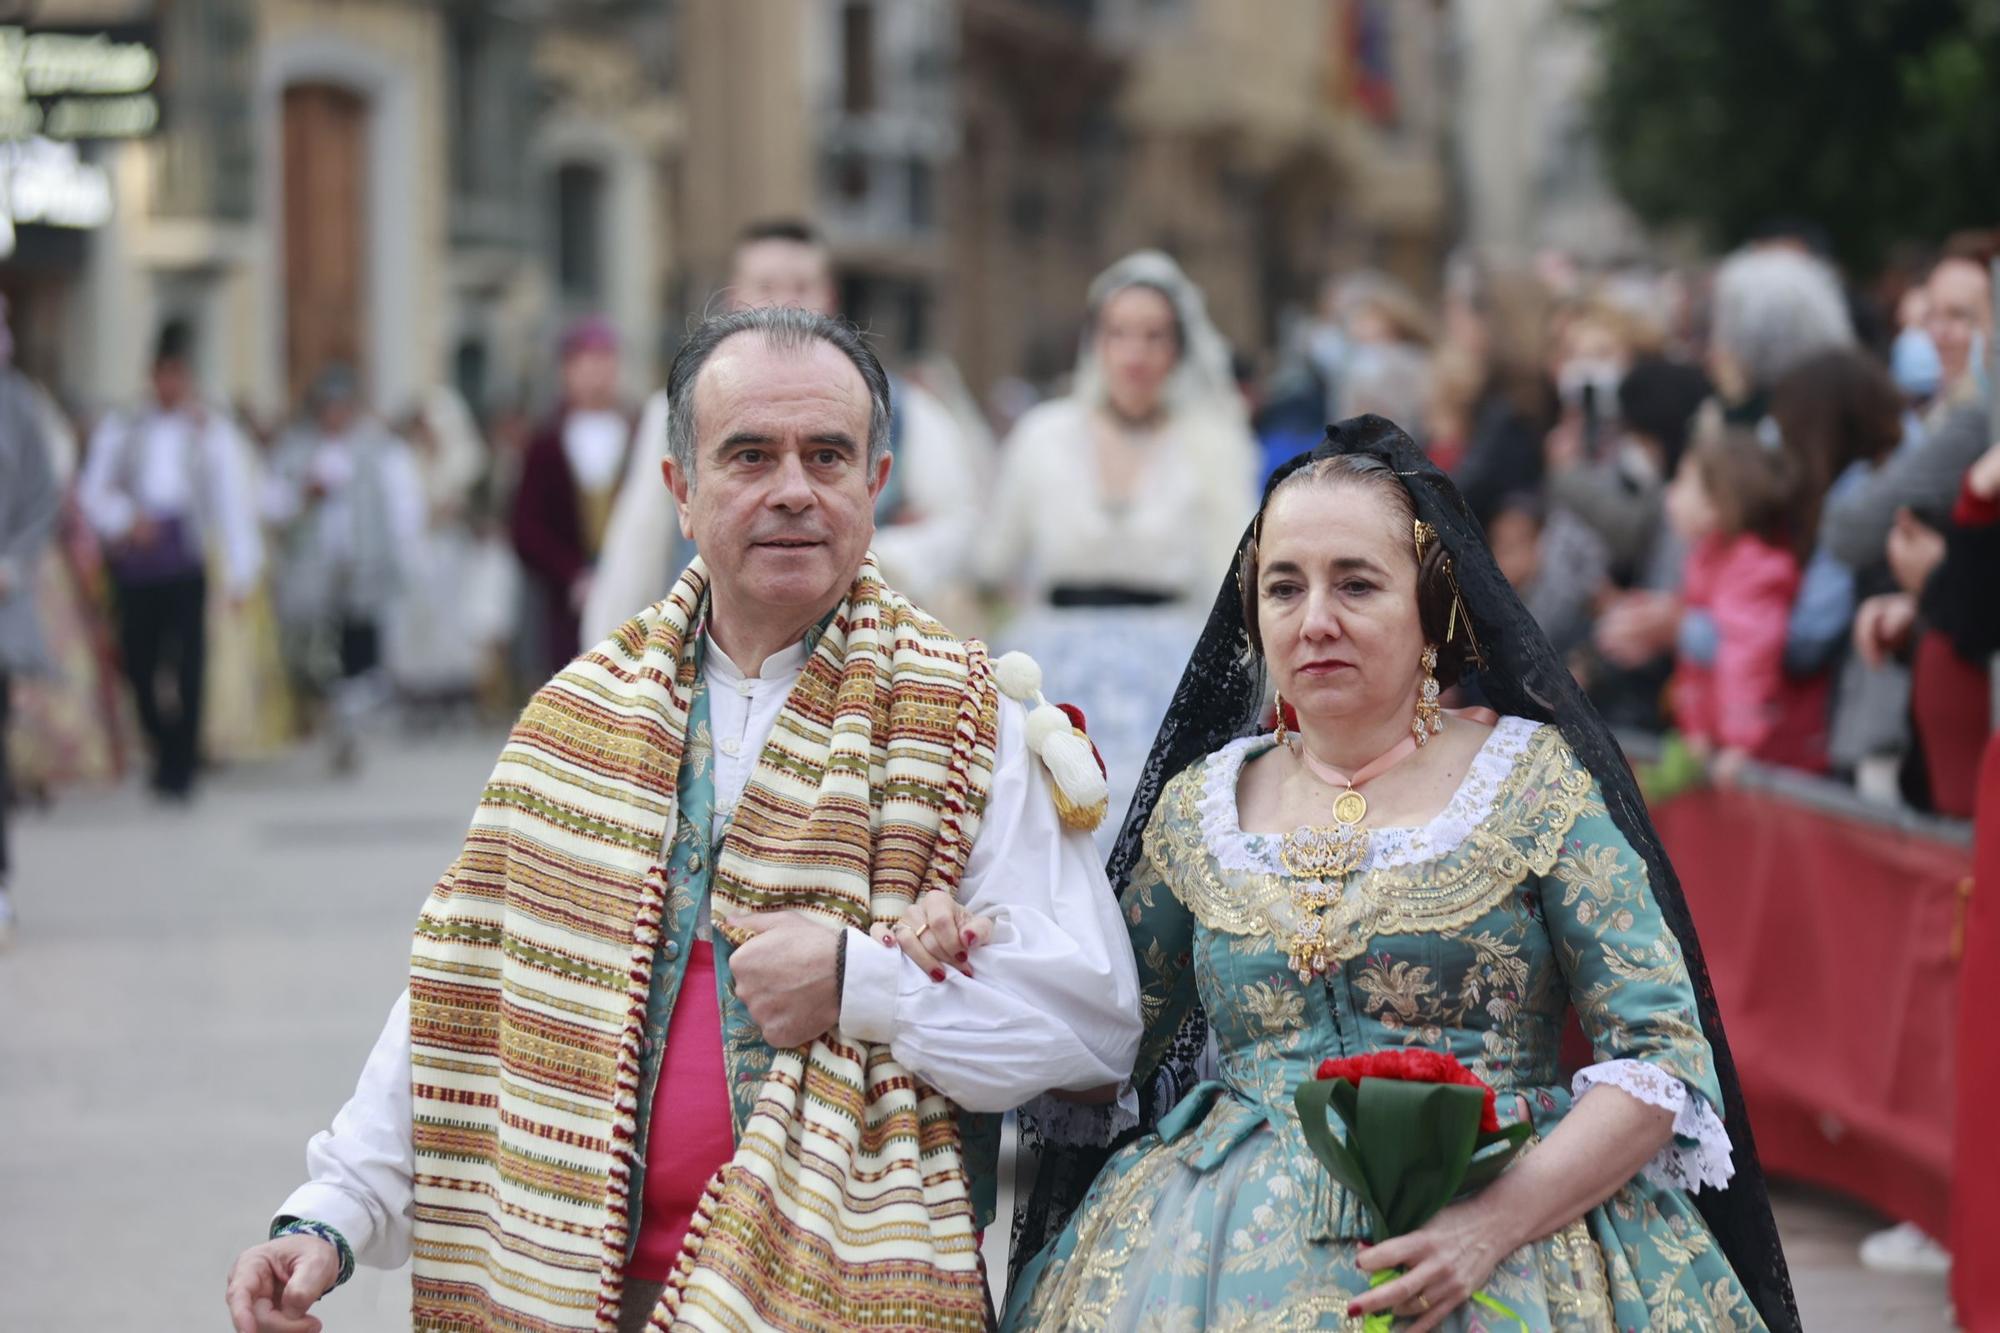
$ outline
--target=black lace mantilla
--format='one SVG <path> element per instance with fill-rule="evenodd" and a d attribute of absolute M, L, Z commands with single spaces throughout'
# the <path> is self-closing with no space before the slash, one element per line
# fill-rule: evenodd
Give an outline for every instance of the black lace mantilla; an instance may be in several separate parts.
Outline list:
<path fill-rule="evenodd" d="M 1279 482 L 1301 467 L 1336 454 L 1365 453 L 1385 461 L 1408 488 L 1417 517 L 1433 526 L 1452 557 L 1465 607 L 1484 657 L 1477 683 L 1485 699 L 1502 713 L 1553 723 L 1601 788 L 1612 819 L 1644 860 L 1664 919 L 1681 945 L 1715 1063 L 1736 1172 L 1728 1187 L 1691 1196 L 1772 1333 L 1798 1333 L 1800 1322 L 1739 1083 L 1688 906 L 1621 748 L 1496 565 L 1480 526 L 1448 477 L 1426 458 L 1406 433 L 1379 416 L 1363 416 L 1331 426 L 1324 441 L 1282 466 L 1265 486 L 1264 502 Z M 1207 623 L 1157 737 L 1106 870 L 1113 888 L 1123 888 L 1140 859 L 1142 836 L 1165 784 L 1191 764 L 1260 727 L 1268 696 L 1263 661 L 1250 649 L 1234 565 L 1225 574 Z M 1113 1150 L 1047 1143 L 1026 1123 L 1022 1131 L 1040 1160 L 1033 1189 L 1016 1209 L 1012 1273 L 1061 1232 Z M 1205 1016 L 1197 1004 L 1182 1027 L 1158 1076 L 1141 1093 L 1141 1124 L 1127 1139 L 1150 1130 L 1194 1081 L 1193 1069 L 1208 1040 Z"/>

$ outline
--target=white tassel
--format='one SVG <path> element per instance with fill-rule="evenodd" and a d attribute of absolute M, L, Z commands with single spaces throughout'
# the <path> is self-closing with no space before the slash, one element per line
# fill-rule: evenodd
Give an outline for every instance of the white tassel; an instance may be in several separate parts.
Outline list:
<path fill-rule="evenodd" d="M 1109 790 L 1106 778 L 1098 766 L 1091 743 L 1083 733 L 1071 728 L 1063 734 L 1051 737 L 1040 751 L 1054 781 L 1073 802 L 1086 808 L 1108 799 Z"/>
<path fill-rule="evenodd" d="M 1042 670 L 1034 659 L 1024 652 L 1014 651 L 1003 655 L 994 662 L 996 678 L 1001 689 L 1009 698 L 1024 704 L 1032 703 L 1040 698 L 1043 682 Z"/>
<path fill-rule="evenodd" d="M 1052 780 L 1058 815 L 1065 827 L 1082 831 L 1094 831 L 1108 814 L 1109 790 L 1088 737 L 1072 725 L 1069 716 L 1042 696 L 1043 675 L 1038 664 L 1026 654 L 1016 651 L 1003 655 L 994 662 L 995 675 L 1002 692 L 1014 701 L 1030 706 L 1026 721 L 1027 748 L 1040 757 Z"/>
<path fill-rule="evenodd" d="M 1049 703 L 1043 703 L 1028 712 L 1026 727 L 1026 738 L 1029 748 L 1046 759 L 1048 742 L 1053 738 L 1068 736 L 1073 728 L 1069 717 L 1060 709 Z"/>

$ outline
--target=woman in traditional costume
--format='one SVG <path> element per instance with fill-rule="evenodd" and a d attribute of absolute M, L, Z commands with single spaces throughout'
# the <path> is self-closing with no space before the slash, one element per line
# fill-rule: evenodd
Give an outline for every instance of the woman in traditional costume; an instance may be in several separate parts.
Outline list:
<path fill-rule="evenodd" d="M 1113 778 L 1112 809 L 1123 809 L 1173 692 L 1176 669 L 1199 634 L 1207 581 L 1232 550 L 1254 502 L 1257 453 L 1230 370 L 1227 347 L 1207 316 L 1201 293 L 1166 254 L 1135 252 L 1096 278 L 1089 291 L 1089 320 L 1071 394 L 1029 410 L 1008 438 L 991 520 L 975 559 L 982 583 L 1017 589 L 1024 613 L 994 637 L 1038 659 L 1081 708 Z M 1112 828 L 1106 824 L 1099 844 L 1108 852 Z"/>
<path fill-rule="evenodd" d="M 1032 1255 L 1010 1293 L 1008 1329 L 1304 1329 L 1358 1327 L 1361 1314 L 1392 1310 L 1406 1330 L 1797 1329 L 1797 1316 L 1734 1073 L 1684 900 L 1618 748 L 1505 581 L 1453 485 L 1388 421 L 1363 416 L 1274 474 L 1159 736 L 1110 865 L 1139 961 L 1147 1029 L 1134 1077 L 1144 1130 L 1094 1175 L 1088 1149 L 1042 1142 L 1042 1167 L 1017 1229 L 1017 1256 Z M 1292 1098 L 1323 1058 L 1415 1049 L 1449 1052 L 1497 1090 L 1501 1122 L 1533 1126 L 1526 1150 L 1499 1179 L 1400 1239 L 1373 1238 L 1359 1202 L 1323 1171 L 1306 1146 Z M 1441 713 L 1438 691 L 1472 669 L 1502 716 L 1493 726 Z M 1591 1044 L 1588 1063 L 1566 1078 L 1559 1049 L 1571 1009 Z M 1212 1032 L 1218 1074 L 1189 1088 L 1187 1073 Z M 1479 1291 L 1512 1308 L 1519 1324 L 1466 1301 Z M 1281 696 L 1273 733 L 1267 680 Z"/>

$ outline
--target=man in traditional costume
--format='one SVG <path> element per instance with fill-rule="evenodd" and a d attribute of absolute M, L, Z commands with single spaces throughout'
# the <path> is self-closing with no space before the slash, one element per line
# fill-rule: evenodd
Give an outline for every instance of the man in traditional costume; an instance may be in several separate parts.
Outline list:
<path fill-rule="evenodd" d="M 333 367 L 321 373 L 308 397 L 309 417 L 287 432 L 279 444 L 263 489 L 263 512 L 278 534 L 278 611 L 290 646 L 294 672 L 308 691 L 326 705 L 325 723 L 335 772 L 349 771 L 357 762 L 361 723 L 389 693 L 382 653 L 385 629 L 424 534 L 426 514 L 422 480 L 411 447 L 363 408 L 358 381 L 347 367 Z"/>
<path fill-rule="evenodd" d="M 1087 741 L 1039 692 L 1031 662 L 991 663 L 884 584 L 868 548 L 876 499 L 888 478 L 889 382 L 851 327 L 796 308 L 718 316 L 695 331 L 674 361 L 667 479 L 683 530 L 700 552 L 669 597 L 628 622 L 537 693 L 500 758 L 463 849 L 420 914 L 410 978 L 348 1104 L 307 1150 L 311 1177 L 232 1271 L 227 1298 L 238 1333 L 317 1329 L 308 1307 L 359 1261 L 391 1266 L 414 1253 L 414 1325 L 418 1330 L 983 1329 L 989 1317 L 977 1240 L 992 1216 L 999 1113 L 1046 1089 L 1097 1087 L 1129 1073 L 1141 1028 L 1134 962 L 1087 832 L 1108 798 Z"/>
<path fill-rule="evenodd" d="M 563 402 L 528 442 L 510 518 L 512 539 L 524 570 L 540 593 L 547 670 L 560 670 L 580 648 L 579 615 L 588 597 L 634 437 L 633 423 L 619 399 L 619 340 L 608 322 L 596 316 L 574 322 L 561 339 Z"/>
<path fill-rule="evenodd" d="M 186 799 L 192 792 L 199 763 L 202 706 L 208 667 L 208 564 L 211 544 L 219 549 L 223 591 L 232 604 L 247 599 L 261 574 L 264 556 L 246 447 L 229 413 L 201 401 L 192 368 L 193 330 L 174 320 L 160 330 L 152 371 L 150 400 L 131 413 L 108 413 L 94 432 L 79 486 L 79 507 L 105 547 L 116 595 L 119 642 L 141 725 L 154 753 L 153 789 L 168 799 Z M 162 675 L 173 678 L 172 689 L 162 689 Z"/>

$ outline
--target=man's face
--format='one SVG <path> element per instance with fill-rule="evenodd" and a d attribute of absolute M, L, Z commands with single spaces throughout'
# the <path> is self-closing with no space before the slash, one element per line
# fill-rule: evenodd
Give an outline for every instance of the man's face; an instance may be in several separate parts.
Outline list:
<path fill-rule="evenodd" d="M 710 571 L 719 601 L 734 613 L 809 623 L 838 603 L 857 575 L 874 532 L 874 502 L 889 474 L 889 458 L 870 469 L 867 459 L 871 404 L 863 376 L 840 350 L 816 339 L 808 348 L 774 348 L 758 333 L 741 333 L 720 344 L 700 371 L 693 388 L 696 437 L 695 474 L 689 479 L 670 457 L 665 465 L 668 484 L 676 499 L 683 534 L 694 541 Z"/>
<path fill-rule="evenodd" d="M 828 315 L 835 314 L 835 295 L 827 255 L 819 246 L 782 239 L 765 239 L 738 246 L 727 296 L 732 309 L 796 307 Z"/>
<path fill-rule="evenodd" d="M 165 359 L 156 363 L 152 370 L 151 379 L 155 400 L 164 408 L 170 410 L 176 409 L 190 397 L 192 378 L 186 363 L 177 359 Z"/>
<path fill-rule="evenodd" d="M 1939 264 L 1926 284 L 1927 308 L 1923 325 L 1936 347 L 1946 385 L 1954 384 L 1966 374 L 1978 342 L 1992 333 L 1991 290 L 1985 270 L 1972 261 L 1954 259 Z"/>

